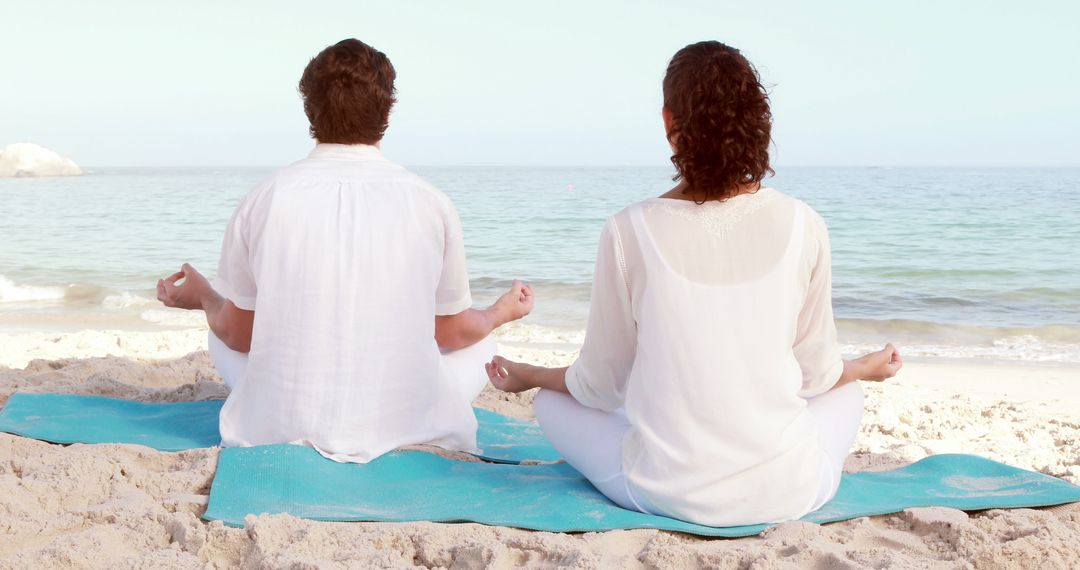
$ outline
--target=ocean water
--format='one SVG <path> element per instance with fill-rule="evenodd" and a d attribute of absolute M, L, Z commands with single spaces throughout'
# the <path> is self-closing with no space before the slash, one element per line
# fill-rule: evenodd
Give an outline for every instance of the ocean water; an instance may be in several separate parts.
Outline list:
<path fill-rule="evenodd" d="M 1080 362 L 1080 169 L 782 168 L 767 184 L 809 202 L 829 224 L 834 260 L 834 302 L 843 342 L 853 351 L 887 341 L 897 342 L 910 354 Z M 272 169 L 91 169 L 82 177 L 0 180 L 0 330 L 103 328 L 160 329 L 200 323 L 202 315 L 163 309 L 152 300 L 155 281 L 188 260 L 210 275 L 215 269 L 223 229 L 237 201 Z M 613 167 L 605 168 L 415 167 L 418 172 L 454 199 L 463 223 L 474 294 L 479 303 L 489 302 L 515 276 L 537 284 L 538 310 L 526 321 L 529 339 L 579 340 L 585 323 L 596 242 L 603 220 L 629 203 L 664 192 L 672 186 L 670 168 Z"/>

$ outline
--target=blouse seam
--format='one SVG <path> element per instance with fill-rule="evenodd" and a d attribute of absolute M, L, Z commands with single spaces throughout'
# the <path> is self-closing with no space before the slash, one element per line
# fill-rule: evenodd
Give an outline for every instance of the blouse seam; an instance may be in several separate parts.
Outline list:
<path fill-rule="evenodd" d="M 616 221 L 612 218 L 611 226 L 613 234 L 616 257 L 616 261 L 619 268 L 620 274 L 629 297 L 631 294 L 631 289 L 628 269 L 626 261 L 620 232 Z"/>

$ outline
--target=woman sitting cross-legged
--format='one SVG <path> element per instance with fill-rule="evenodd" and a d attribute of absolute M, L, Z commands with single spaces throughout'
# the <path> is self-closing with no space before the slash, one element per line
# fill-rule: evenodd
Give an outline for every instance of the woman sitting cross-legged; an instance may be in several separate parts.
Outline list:
<path fill-rule="evenodd" d="M 717 42 L 703 42 L 682 48 L 671 60 L 663 84 L 664 120 L 679 184 L 665 194 L 629 206 L 608 220 L 601 234 L 587 333 L 579 358 L 569 368 L 551 369 L 515 363 L 497 356 L 486 368 L 494 386 L 512 393 L 538 387 L 534 411 L 547 437 L 565 458 L 611 500 L 625 508 L 716 526 L 768 523 L 798 518 L 824 505 L 834 494 L 863 413 L 863 394 L 856 380 L 883 380 L 896 374 L 903 362 L 891 345 L 855 360 L 842 360 L 831 305 L 831 257 L 824 219 L 803 202 L 760 184 L 768 172 L 771 117 L 767 95 L 753 66 L 737 50 Z"/>

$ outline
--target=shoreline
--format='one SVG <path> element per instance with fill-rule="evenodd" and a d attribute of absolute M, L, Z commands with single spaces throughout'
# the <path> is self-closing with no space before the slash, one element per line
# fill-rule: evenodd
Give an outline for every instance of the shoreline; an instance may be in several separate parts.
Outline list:
<path fill-rule="evenodd" d="M 208 329 L 201 313 L 160 307 L 143 310 L 140 321 L 118 318 L 58 316 L 47 319 L 24 320 L 15 315 L 0 315 L 0 365 L 18 369 L 34 358 L 54 358 L 105 356 L 128 356 L 139 359 L 174 358 L 188 353 L 176 351 L 186 347 L 189 352 L 200 349 L 191 339 L 207 335 Z M 942 364 L 990 364 L 1013 367 L 1054 368 L 1080 368 L 1080 361 L 1039 356 L 1003 355 L 973 350 L 980 347 L 964 345 L 936 347 L 932 345 L 912 344 L 897 340 L 892 342 L 899 348 L 907 363 L 932 362 Z M 577 351 L 586 336 L 584 328 L 530 323 L 509 323 L 493 334 L 500 344 L 515 348 L 540 348 L 561 351 Z M 853 340 L 841 334 L 840 344 L 846 358 L 879 349 L 889 338 L 878 341 Z M 961 354 L 945 351 L 941 353 L 927 352 L 927 348 L 968 350 Z M 148 338 L 159 339 L 152 347 L 143 341 Z M 119 351 L 108 352 L 113 344 L 123 348 Z M 50 345 L 56 345 L 54 349 L 45 349 Z M 200 348 L 205 350 L 205 341 Z"/>
<path fill-rule="evenodd" d="M 1033 362 L 999 359 L 933 357 L 912 357 L 905 359 L 905 367 L 892 382 L 899 385 L 930 389 L 948 389 L 954 392 L 990 399 L 996 399 L 1040 406 L 1080 421 L 1080 363 Z"/>

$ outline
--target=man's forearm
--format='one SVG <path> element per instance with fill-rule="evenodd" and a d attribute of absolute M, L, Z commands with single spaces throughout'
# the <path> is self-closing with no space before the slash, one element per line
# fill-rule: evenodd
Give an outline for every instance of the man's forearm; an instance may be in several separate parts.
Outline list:
<path fill-rule="evenodd" d="M 435 316 L 435 338 L 438 346 L 444 349 L 455 350 L 470 346 L 485 338 L 500 326 L 523 317 L 531 312 L 533 305 L 533 294 L 532 287 L 518 280 L 514 280 L 510 290 L 502 295 L 487 309 L 467 309 L 454 315 Z"/>
<path fill-rule="evenodd" d="M 456 350 L 470 346 L 487 337 L 494 330 L 510 320 L 494 306 L 484 309 L 468 309 L 456 315 L 436 317 L 436 341 L 441 348 Z"/>
<path fill-rule="evenodd" d="M 188 310 L 203 310 L 211 331 L 231 349 L 241 352 L 249 352 L 255 311 L 240 309 L 217 293 L 206 278 L 189 264 L 185 263 L 178 272 L 158 281 L 157 288 L 158 298 L 165 306 Z"/>
<path fill-rule="evenodd" d="M 201 296 L 202 308 L 205 314 L 207 322 L 212 332 L 230 349 L 245 353 L 250 350 L 251 334 L 249 321 L 244 321 L 248 327 L 248 331 L 240 330 L 242 323 L 228 317 L 227 305 L 228 301 L 211 288 Z"/>
<path fill-rule="evenodd" d="M 212 289 L 209 289 L 200 296 L 201 307 L 205 314 L 208 325 L 213 333 L 220 339 L 225 341 L 229 333 L 226 322 L 221 317 L 225 299 Z"/>

